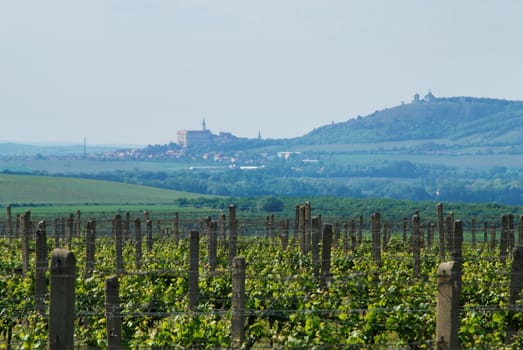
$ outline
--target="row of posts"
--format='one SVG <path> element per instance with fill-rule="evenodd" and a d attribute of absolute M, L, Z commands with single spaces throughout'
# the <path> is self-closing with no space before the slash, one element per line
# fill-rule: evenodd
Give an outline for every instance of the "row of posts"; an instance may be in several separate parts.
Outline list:
<path fill-rule="evenodd" d="M 455 220 L 449 215 L 442 235 L 440 225 L 440 237 L 444 237 L 441 246 L 448 249 L 450 261 L 443 260 L 438 269 L 437 343 L 440 348 L 456 349 L 457 333 L 459 326 L 459 297 L 461 289 L 461 270 L 462 262 L 461 247 L 463 239 L 463 226 L 461 221 Z M 325 224 L 321 233 L 321 216 L 311 218 L 310 235 L 300 232 L 302 250 L 309 249 L 312 253 L 314 274 L 320 277 L 320 286 L 324 288 L 328 285 L 330 270 L 330 255 L 333 233 L 331 225 Z M 502 226 L 500 244 L 500 257 L 506 257 L 509 247 L 513 247 L 513 257 L 510 300 L 509 305 L 514 306 L 521 290 L 522 261 L 523 257 L 521 245 L 514 247 L 513 216 L 502 216 Z M 36 233 L 36 265 L 35 290 L 36 310 L 43 315 L 45 311 L 45 272 L 47 268 L 47 242 L 45 221 L 38 222 Z M 194 311 L 198 303 L 198 294 L 199 231 L 191 231 L 190 238 L 189 289 L 189 309 Z M 74 261 L 73 253 L 58 249 L 53 252 L 51 267 L 51 285 L 68 285 L 67 278 L 73 278 L 73 292 L 74 290 L 74 273 L 67 273 L 66 265 Z M 235 274 L 244 276 L 246 271 L 234 273 L 235 267 L 245 267 L 245 261 L 236 262 L 237 221 L 234 206 L 230 206 L 230 265 L 233 269 L 233 278 Z M 374 213 L 371 218 L 372 256 L 379 264 L 381 261 L 381 226 L 379 213 Z M 419 214 L 415 213 L 412 219 L 412 243 L 414 258 L 414 275 L 419 278 L 420 244 Z M 117 273 L 123 272 L 123 258 L 121 254 L 122 228 L 121 216 L 115 215 L 114 230 L 117 253 Z M 217 222 L 210 222 L 209 247 L 210 252 L 216 252 Z M 29 211 L 20 216 L 21 232 L 29 232 L 33 229 Z M 111 296 L 111 290 L 117 287 L 117 276 L 107 280 L 107 302 L 118 299 Z M 56 334 L 50 325 L 49 344 L 58 343 L 67 338 L 62 334 Z M 86 264 L 91 264 L 94 260 L 94 242 L 86 245 Z M 88 242 L 95 237 L 96 224 L 93 220 L 87 223 L 87 234 Z M 299 228 L 306 232 L 307 227 L 301 211 L 298 217 Z M 209 264 L 212 270 L 216 267 L 216 253 L 210 253 Z M 29 261 L 28 250 L 24 249 L 24 269 L 28 269 Z M 49 313 L 50 319 L 54 314 L 61 313 L 67 303 L 59 302 L 59 311 Z M 29 235 L 23 234 L 22 239 L 22 246 L 27 248 Z M 236 313 L 238 320 L 232 324 L 243 324 L 242 318 L 243 312 Z M 318 249 L 321 236 L 322 240 L 322 255 L 320 264 Z M 244 291 L 245 281 L 232 283 L 241 290 L 242 283 Z M 244 292 L 233 291 L 233 296 L 244 296 Z M 245 303 L 237 302 L 237 309 L 242 310 Z M 92 271 L 93 266 L 86 265 L 86 272 Z M 441 219 L 439 214 L 443 207 L 438 205 L 438 218 Z M 139 233 L 141 229 L 135 229 L 135 234 Z M 388 240 L 385 229 L 384 240 Z M 233 339 L 244 339 L 242 335 Z M 114 330 L 107 334 L 115 335 Z M 114 307 L 106 313 L 111 314 Z M 53 299 L 52 291 L 50 309 Z M 138 218 L 135 224 L 140 223 Z M 492 240 L 495 242 L 495 233 Z M 442 256 L 446 256 L 444 250 Z"/>
<path fill-rule="evenodd" d="M 48 349 L 74 349 L 73 337 L 75 312 L 74 308 L 75 300 L 76 261 L 75 254 L 68 250 L 57 248 L 52 251 L 50 271 L 49 331 L 48 338 Z M 245 306 L 245 258 L 236 256 L 231 260 L 232 278 L 232 321 L 231 332 L 233 349 L 239 349 L 244 342 Z M 106 279 L 105 286 L 105 292 L 107 344 L 109 349 L 120 349 L 122 344 L 121 335 L 121 318 L 119 300 L 118 274 Z M 37 260 L 35 287 L 36 310 L 43 316 L 45 315 L 45 306 L 46 278 L 48 252 L 46 238 L 45 222 L 41 221 L 38 225 L 36 250 Z M 188 307 L 189 311 L 195 311 L 198 305 L 199 293 L 198 281 L 199 277 L 199 232 L 193 229 L 190 233 L 190 246 Z"/>

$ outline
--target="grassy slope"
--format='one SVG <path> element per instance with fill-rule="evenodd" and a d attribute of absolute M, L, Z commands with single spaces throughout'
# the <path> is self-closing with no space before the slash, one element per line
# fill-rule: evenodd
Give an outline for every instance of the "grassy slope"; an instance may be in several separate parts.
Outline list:
<path fill-rule="evenodd" d="M 128 204 L 151 203 L 160 204 L 171 203 L 178 198 L 183 197 L 187 198 L 204 197 L 204 195 L 155 188 L 143 186 L 102 181 L 71 178 L 41 176 L 19 175 L 0 175 L 0 204 L 4 205 L 16 203 L 51 204 L 55 205 L 66 204 L 114 204 L 123 203 Z"/>

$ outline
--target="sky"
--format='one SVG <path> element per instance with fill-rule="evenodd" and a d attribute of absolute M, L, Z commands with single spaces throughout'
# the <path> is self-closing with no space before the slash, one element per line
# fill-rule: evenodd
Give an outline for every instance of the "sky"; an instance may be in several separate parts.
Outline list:
<path fill-rule="evenodd" d="M 83 143 L 103 145 L 127 144 L 142 145 L 176 142 L 176 132 L 181 129 L 199 130 L 204 118 L 208 129 L 215 133 L 230 132 L 241 137 L 286 138 L 301 136 L 319 127 L 411 101 L 414 94 L 424 95 L 430 90 L 437 97 L 466 96 L 523 100 L 523 2 L 519 0 L 463 0 L 459 1 L 379 0 L 354 1 L 350 0 L 100 0 L 78 1 L 5 0 L 0 3 L 0 141 L 32 143 Z"/>

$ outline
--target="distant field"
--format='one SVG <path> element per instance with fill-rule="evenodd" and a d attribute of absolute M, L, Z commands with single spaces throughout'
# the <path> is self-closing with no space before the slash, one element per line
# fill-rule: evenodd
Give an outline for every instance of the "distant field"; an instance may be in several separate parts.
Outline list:
<path fill-rule="evenodd" d="M 191 193 L 175 191 L 143 186 L 104 181 L 59 177 L 23 175 L 9 175 L 1 174 L 0 179 L 0 204 L 4 205 L 11 204 L 33 204 L 40 205 L 49 204 L 59 206 L 74 204 L 79 205 L 125 205 L 152 204 L 159 205 L 172 203 L 179 198 L 207 197 L 208 196 Z"/>
<path fill-rule="evenodd" d="M 160 171 L 171 171 L 175 170 L 186 169 L 192 166 L 200 166 L 199 162 L 181 162 L 159 161 L 119 161 L 89 160 L 78 159 L 72 160 L 57 159 L 35 160 L 29 160 L 17 159 L 15 160 L 0 160 L 0 171 L 23 172 L 45 172 L 51 174 L 67 174 L 90 173 L 110 172 L 118 170 L 129 171 L 136 170 L 157 172 Z"/>

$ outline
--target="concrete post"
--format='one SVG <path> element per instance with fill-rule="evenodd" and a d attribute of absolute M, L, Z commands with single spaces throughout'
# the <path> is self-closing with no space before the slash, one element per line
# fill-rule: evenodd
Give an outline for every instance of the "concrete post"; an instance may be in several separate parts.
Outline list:
<path fill-rule="evenodd" d="M 74 345 L 75 295 L 76 265 L 76 260 L 74 254 L 68 250 L 58 249 L 52 250 L 52 257 L 50 271 L 50 293 L 49 316 L 48 350 L 72 350 Z"/>
<path fill-rule="evenodd" d="M 239 256 L 234 258 L 232 264 L 232 313 L 231 336 L 232 340 L 231 345 L 231 349 L 241 349 L 245 338 L 245 302 L 245 269 L 246 265 L 244 257 Z"/>
<path fill-rule="evenodd" d="M 46 282 L 46 272 L 48 268 L 48 251 L 46 229 L 46 225 L 45 221 L 39 221 L 36 233 L 36 260 L 35 283 L 35 304 L 37 312 L 41 315 L 45 315 L 45 304 Z"/>
<path fill-rule="evenodd" d="M 95 266 L 95 258 L 96 236 L 96 220 L 92 219 L 88 220 L 86 230 L 86 243 L 85 274 L 87 278 L 91 276 Z"/>
<path fill-rule="evenodd" d="M 189 295 L 188 306 L 189 310 L 195 310 L 198 304 L 199 294 L 199 269 L 198 271 L 199 263 L 199 231 L 193 229 L 190 233 L 189 260 Z"/>
<path fill-rule="evenodd" d="M 114 220 L 114 235 L 115 239 L 116 259 L 116 268 L 117 274 L 121 273 L 124 271 L 123 248 L 123 230 L 122 219 L 120 214 L 116 214 Z"/>
<path fill-rule="evenodd" d="M 135 246 L 135 265 L 137 270 L 141 270 L 142 266 L 142 242 L 141 223 L 141 219 L 137 217 L 134 221 Z"/>
<path fill-rule="evenodd" d="M 438 270 L 438 291 L 436 317 L 436 339 L 437 349 L 446 350 L 459 350 L 459 345 L 458 335 L 459 327 L 459 304 L 461 280 L 461 273 L 460 262 L 448 261 L 440 264 Z"/>
<path fill-rule="evenodd" d="M 119 295 L 119 284 L 117 276 L 113 276 L 105 280 L 105 307 L 106 323 L 107 341 L 108 349 L 120 350 L 122 348 L 120 304 Z"/>
<path fill-rule="evenodd" d="M 325 289 L 327 288 L 330 281 L 331 253 L 333 233 L 333 228 L 331 224 L 324 224 L 323 229 L 322 253 L 321 270 L 321 275 L 320 288 Z"/>

